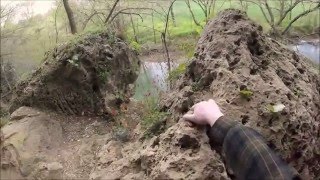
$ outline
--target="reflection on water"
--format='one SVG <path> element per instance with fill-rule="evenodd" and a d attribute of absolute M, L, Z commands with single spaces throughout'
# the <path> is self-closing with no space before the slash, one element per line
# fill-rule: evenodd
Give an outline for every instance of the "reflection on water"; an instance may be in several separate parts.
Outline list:
<path fill-rule="evenodd" d="M 157 95 L 160 91 L 164 91 L 168 90 L 168 85 L 167 81 L 168 73 L 168 67 L 166 62 L 143 62 L 140 72 L 139 76 L 136 82 L 135 93 L 134 97 L 137 99 L 142 99 L 147 96 Z M 170 66 L 174 69 L 177 65 L 178 64 L 174 64 Z"/>
<path fill-rule="evenodd" d="M 320 44 L 318 43 L 317 45 L 309 43 L 305 41 L 301 41 L 298 45 L 288 46 L 291 48 L 301 54 L 315 62 L 319 64 L 320 62 Z"/>
<path fill-rule="evenodd" d="M 165 62 L 144 62 L 142 67 L 141 68 L 140 74 L 136 82 L 135 96 L 133 96 L 137 99 L 142 99 L 147 96 L 153 96 L 151 95 L 157 96 L 157 95 L 160 91 L 164 91 L 168 90 L 168 86 L 167 82 L 168 72 L 167 63 Z M 297 45 L 291 46 L 288 47 L 292 49 L 309 58 L 314 61 L 314 62 L 319 63 L 320 59 L 320 44 L 316 45 L 308 43 L 304 41 L 303 41 Z M 173 64 L 173 68 L 177 67 L 177 64 Z"/>

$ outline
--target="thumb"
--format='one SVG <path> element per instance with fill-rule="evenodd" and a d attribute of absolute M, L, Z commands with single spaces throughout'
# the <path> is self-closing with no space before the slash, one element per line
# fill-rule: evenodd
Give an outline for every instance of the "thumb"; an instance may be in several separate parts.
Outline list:
<path fill-rule="evenodd" d="M 188 121 L 195 122 L 196 120 L 195 115 L 193 114 L 185 114 L 183 117 L 183 119 Z"/>

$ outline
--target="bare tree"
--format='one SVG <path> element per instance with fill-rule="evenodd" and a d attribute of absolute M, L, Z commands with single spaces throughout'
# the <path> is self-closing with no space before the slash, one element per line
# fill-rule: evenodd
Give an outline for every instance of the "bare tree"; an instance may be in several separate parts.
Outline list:
<path fill-rule="evenodd" d="M 69 24 L 71 31 L 72 34 L 76 34 L 77 33 L 77 29 L 75 20 L 74 15 L 71 8 L 70 7 L 68 0 L 63 0 L 64 7 L 68 17 L 69 23 Z"/>
<path fill-rule="evenodd" d="M 207 23 L 209 19 L 209 17 L 214 9 L 215 8 L 216 0 L 192 0 L 193 3 L 197 4 L 200 8 L 202 12 L 203 13 L 205 18 L 205 22 Z M 196 18 L 192 9 L 191 1 L 189 0 L 185 0 L 186 4 L 188 7 L 190 13 L 194 22 L 197 26 L 203 27 L 199 21 Z"/>
<path fill-rule="evenodd" d="M 257 5 L 260 9 L 265 19 L 270 26 L 272 30 L 271 34 L 278 36 L 278 35 L 287 33 L 290 28 L 294 22 L 295 22 L 302 17 L 308 14 L 317 10 L 319 10 L 320 5 L 320 1 L 308 0 L 296 0 L 292 1 L 289 3 L 285 0 L 280 0 L 276 2 L 279 4 L 273 4 L 273 7 L 268 0 L 243 0 L 241 1 L 246 1 L 254 4 Z M 290 20 L 292 15 L 291 13 L 295 7 L 296 7 L 300 4 L 304 4 L 302 3 L 307 2 L 311 4 L 311 6 L 307 9 L 302 12 L 292 19 L 287 26 L 284 27 L 284 30 L 280 31 L 280 26 L 282 25 L 284 20 L 289 16 L 290 16 Z M 278 16 L 274 15 L 276 14 L 280 14 Z"/>
<path fill-rule="evenodd" d="M 201 27 L 202 28 L 203 28 L 196 18 L 193 11 L 191 7 L 190 0 L 187 0 L 185 1 L 188 7 L 190 13 L 194 22 L 196 25 Z"/>

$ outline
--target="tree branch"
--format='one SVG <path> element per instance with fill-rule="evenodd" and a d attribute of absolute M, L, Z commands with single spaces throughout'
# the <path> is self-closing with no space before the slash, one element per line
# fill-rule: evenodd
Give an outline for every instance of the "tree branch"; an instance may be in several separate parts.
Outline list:
<path fill-rule="evenodd" d="M 116 0 L 113 5 L 113 6 L 110 11 L 104 23 L 107 24 L 108 24 L 109 20 L 111 17 L 116 7 L 120 0 Z"/>
<path fill-rule="evenodd" d="M 296 0 L 293 5 L 289 7 L 280 18 L 276 24 L 278 27 L 280 25 L 287 15 L 287 14 L 293 10 L 301 1 L 300 0 Z"/>
<path fill-rule="evenodd" d="M 318 5 L 313 8 L 303 12 L 295 17 L 288 25 L 282 33 L 283 36 L 285 33 L 287 33 L 287 32 L 295 21 L 296 21 L 300 18 L 310 13 L 319 9 L 320 7 L 320 3 L 318 3 Z"/>

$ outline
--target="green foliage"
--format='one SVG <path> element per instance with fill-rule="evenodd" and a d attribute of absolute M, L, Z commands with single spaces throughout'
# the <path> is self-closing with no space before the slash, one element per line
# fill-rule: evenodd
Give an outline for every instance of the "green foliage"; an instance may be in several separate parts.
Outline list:
<path fill-rule="evenodd" d="M 101 70 L 98 72 L 98 76 L 99 78 L 102 82 L 106 82 L 108 77 L 109 77 L 110 73 L 108 70 Z"/>
<path fill-rule="evenodd" d="M 192 58 L 194 54 L 195 47 L 195 43 L 194 43 L 195 41 L 190 42 L 186 41 L 188 42 L 183 42 L 178 44 L 179 49 L 184 52 L 187 58 Z"/>
<path fill-rule="evenodd" d="M 9 118 L 3 117 L 1 117 L 0 120 L 0 126 L 1 128 L 6 125 L 9 121 Z"/>
<path fill-rule="evenodd" d="M 170 81 L 177 80 L 180 76 L 181 75 L 186 72 L 186 63 L 181 63 L 178 67 L 174 69 L 169 73 L 168 80 Z"/>
<path fill-rule="evenodd" d="M 79 67 L 79 62 L 80 64 L 79 59 L 78 55 L 79 56 L 80 55 L 76 54 L 75 55 L 74 54 L 72 58 L 67 60 L 70 64 L 76 67 Z"/>
<path fill-rule="evenodd" d="M 141 52 L 141 46 L 138 42 L 134 41 L 131 41 L 130 43 L 130 47 L 137 52 Z"/>
<path fill-rule="evenodd" d="M 242 98 L 246 99 L 250 99 L 251 97 L 251 95 L 252 97 L 254 93 L 250 90 L 246 88 L 247 89 L 240 90 L 240 94 Z"/>
<path fill-rule="evenodd" d="M 117 124 L 112 130 L 113 138 L 122 142 L 127 142 L 130 138 L 130 134 L 128 130 L 129 129 L 124 128 L 121 124 Z"/>
<path fill-rule="evenodd" d="M 144 134 L 145 137 L 151 137 L 158 134 L 164 127 L 163 128 L 163 123 L 168 116 L 169 114 L 168 112 L 164 112 L 160 111 L 158 104 L 158 99 L 155 97 L 147 97 L 145 101 L 145 106 L 146 108 L 141 122 L 142 128 L 146 130 Z"/>
<path fill-rule="evenodd" d="M 299 97 L 302 95 L 303 95 L 303 90 L 301 88 L 297 87 L 293 89 L 294 93 L 294 95 L 295 95 Z"/>
<path fill-rule="evenodd" d="M 272 113 L 276 113 L 273 105 L 270 104 L 267 106 L 267 110 Z"/>

